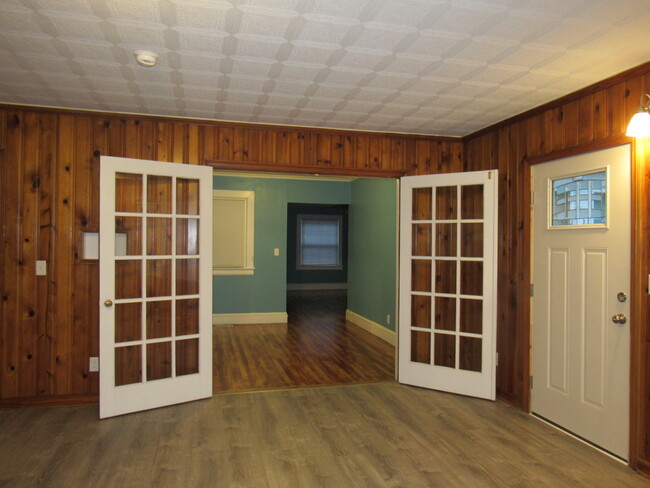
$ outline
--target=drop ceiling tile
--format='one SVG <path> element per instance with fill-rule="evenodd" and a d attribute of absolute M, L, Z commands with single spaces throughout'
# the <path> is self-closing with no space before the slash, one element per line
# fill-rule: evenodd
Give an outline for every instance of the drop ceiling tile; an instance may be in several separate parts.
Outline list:
<path fill-rule="evenodd" d="M 204 29 L 210 31 L 225 31 L 226 25 L 226 18 L 228 11 L 234 7 L 230 4 L 222 3 L 221 4 L 208 2 L 201 4 L 193 2 L 178 2 L 175 4 L 177 24 L 180 32 L 185 33 L 184 28 L 189 28 L 193 31 L 200 29 Z"/>
<path fill-rule="evenodd" d="M 124 45 L 131 46 L 135 49 L 147 49 L 157 51 L 165 46 L 163 31 L 167 28 L 161 24 L 146 24 L 142 22 L 135 22 L 119 20 L 109 20 L 110 24 L 116 28 L 119 39 L 119 44 Z"/>
<path fill-rule="evenodd" d="M 236 55 L 240 57 L 245 57 L 253 59 L 259 58 L 264 59 L 274 59 L 278 50 L 283 43 L 281 39 L 236 35 L 237 40 L 236 49 Z"/>
<path fill-rule="evenodd" d="M 446 56 L 448 52 L 455 52 L 460 50 L 471 43 L 471 39 L 468 35 L 460 33 L 450 32 L 442 30 L 429 30 L 421 31 L 420 34 L 409 47 L 409 54 L 428 56 L 439 58 Z"/>
<path fill-rule="evenodd" d="M 260 11 L 244 9 L 244 14 L 241 21 L 240 28 L 240 34 L 279 40 L 284 40 L 290 25 L 297 15 L 295 12 L 285 11 L 274 9 L 265 9 Z"/>
<path fill-rule="evenodd" d="M 338 17 L 352 19 L 356 19 L 367 7 L 369 3 L 377 0 L 355 0 L 353 3 L 349 0 L 313 0 L 313 4 L 310 12 L 314 15 L 333 17 Z"/>
<path fill-rule="evenodd" d="M 114 95 L 120 93 L 128 93 L 130 89 L 129 83 L 125 80 L 119 79 L 114 79 L 98 78 L 94 77 L 92 78 L 87 78 L 88 82 L 90 82 L 94 88 L 95 91 L 100 92 L 111 93 Z"/>
<path fill-rule="evenodd" d="M 37 33 L 26 34 L 13 32 L 4 32 L 0 31 L 0 47 L 10 52 L 24 54 L 35 54 L 45 56 L 58 56 L 59 54 L 52 42 L 52 37 L 43 34 Z"/>
<path fill-rule="evenodd" d="M 236 75 L 246 75 L 255 77 L 266 78 L 270 67 L 277 63 L 272 59 L 250 58 L 239 56 L 232 56 L 229 58 L 232 62 L 232 73 Z"/>
<path fill-rule="evenodd" d="M 325 66 L 332 52 L 332 46 L 329 46 L 318 43 L 310 43 L 295 41 L 291 43 L 292 48 L 287 61 L 294 63 L 311 63 Z"/>
<path fill-rule="evenodd" d="M 415 31 L 415 29 L 400 29 L 384 24 L 376 24 L 366 23 L 363 29 L 355 41 L 355 47 L 363 49 L 376 50 L 382 51 L 395 52 L 399 42 L 403 40 L 405 36 Z"/>
<path fill-rule="evenodd" d="M 224 40 L 228 35 L 224 32 L 220 31 L 212 31 L 201 29 L 191 29 L 187 28 L 182 30 L 174 29 L 179 35 L 180 50 L 193 52 L 198 54 L 203 53 L 209 54 L 213 56 L 222 56 Z"/>
<path fill-rule="evenodd" d="M 105 42 L 106 40 L 104 31 L 100 27 L 102 22 L 100 18 L 92 15 L 81 15 L 78 13 L 48 12 L 44 14 L 51 25 L 55 29 L 57 37 L 73 38 L 86 41 L 94 41 Z M 112 43 L 116 40 L 110 40 Z"/>
<path fill-rule="evenodd" d="M 64 42 L 70 52 L 74 53 L 74 58 L 81 61 L 90 60 L 96 62 L 107 62 L 111 63 L 115 61 L 112 49 L 113 45 L 111 43 L 100 41 L 82 41 L 75 39 L 61 38 L 60 36 L 59 40 Z"/>
<path fill-rule="evenodd" d="M 28 31 L 41 31 L 40 27 L 35 20 L 35 16 L 30 10 L 17 5 L 15 9 L 7 7 L 3 11 L 2 15 L 0 18 L 0 31 L 5 32 L 16 32 L 18 33 Z"/>
<path fill-rule="evenodd" d="M 297 40 L 340 46 L 342 45 L 351 28 L 359 24 L 355 21 L 339 18 L 325 17 L 314 15 L 303 15 L 304 24 L 298 35 Z M 353 2 L 346 2 L 349 4 Z"/>
<path fill-rule="evenodd" d="M 136 20 L 142 23 L 160 23 L 161 19 L 159 7 L 159 3 L 154 1 L 111 0 L 110 2 L 106 2 L 106 6 L 112 18 L 117 20 L 130 21 Z"/>
<path fill-rule="evenodd" d="M 359 86 L 366 77 L 373 72 L 367 69 L 331 67 L 331 75 L 325 80 L 329 83 L 335 83 L 347 85 L 354 85 Z"/>

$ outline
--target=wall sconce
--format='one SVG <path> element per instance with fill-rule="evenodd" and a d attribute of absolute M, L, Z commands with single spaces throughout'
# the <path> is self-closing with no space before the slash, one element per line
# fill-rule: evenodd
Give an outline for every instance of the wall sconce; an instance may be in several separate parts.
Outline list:
<path fill-rule="evenodd" d="M 639 110 L 632 118 L 627 128 L 626 135 L 632 137 L 645 137 L 650 136 L 650 94 L 643 94 L 640 99 L 640 105 Z"/>

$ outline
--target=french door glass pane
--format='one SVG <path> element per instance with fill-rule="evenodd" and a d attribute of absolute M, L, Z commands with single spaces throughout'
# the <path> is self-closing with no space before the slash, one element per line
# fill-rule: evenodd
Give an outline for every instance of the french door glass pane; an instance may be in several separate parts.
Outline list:
<path fill-rule="evenodd" d="M 141 324 L 142 320 L 142 303 L 121 303 L 115 304 L 115 342 L 117 343 L 141 340 L 142 330 Z"/>
<path fill-rule="evenodd" d="M 483 219 L 484 215 L 483 203 L 484 195 L 484 189 L 483 185 L 470 185 L 461 187 L 461 219 Z"/>
<path fill-rule="evenodd" d="M 412 193 L 413 199 L 412 220 L 432 220 L 432 188 L 415 188 Z"/>
<path fill-rule="evenodd" d="M 460 299 L 460 331 L 462 332 L 478 334 L 482 334 L 483 312 L 482 314 L 483 305 L 483 301 L 474 299 Z"/>
<path fill-rule="evenodd" d="M 482 338 L 468 337 L 461 336 L 459 343 L 460 352 L 459 355 L 459 368 L 462 370 L 481 372 L 482 368 Z"/>
<path fill-rule="evenodd" d="M 150 343 L 146 345 L 147 351 L 146 367 L 147 369 L 147 381 L 150 381 L 172 377 L 172 342 L 160 342 L 158 343 Z"/>
<path fill-rule="evenodd" d="M 121 260 L 115 262 L 115 299 L 141 298 L 142 292 L 142 266 L 140 260 Z"/>
<path fill-rule="evenodd" d="M 151 259 L 146 262 L 147 270 L 147 297 L 156 297 L 171 296 L 171 259 Z"/>
<path fill-rule="evenodd" d="M 424 331 L 411 331 L 411 361 L 421 363 L 430 364 L 431 360 L 431 333 Z"/>
<path fill-rule="evenodd" d="M 432 224 L 412 224 L 412 252 L 413 256 L 432 256 L 432 237 L 431 239 L 432 228 Z"/>
<path fill-rule="evenodd" d="M 412 291 L 431 292 L 431 260 L 414 260 L 412 262 L 412 280 L 411 289 Z"/>
<path fill-rule="evenodd" d="M 172 177 L 154 175 L 149 175 L 147 178 L 147 213 L 168 214 L 172 213 L 171 197 L 172 199 Z"/>
<path fill-rule="evenodd" d="M 482 296 L 483 292 L 483 263 L 479 261 L 461 261 L 461 294 L 466 295 Z"/>
<path fill-rule="evenodd" d="M 447 187 L 436 187 L 436 220 L 452 220 L 457 218 L 457 186 L 449 186 Z"/>
<path fill-rule="evenodd" d="M 457 255 L 457 247 L 456 234 L 457 224 L 453 223 L 436 223 L 436 241 L 435 252 L 436 256 L 453 257 Z"/>
<path fill-rule="evenodd" d="M 200 195 L 199 190 L 199 180 L 195 179 L 191 179 L 177 178 L 176 183 L 176 213 L 182 215 L 199 215 L 199 199 Z"/>
<path fill-rule="evenodd" d="M 143 182 L 142 175 L 125 173 L 117 173 L 115 183 L 116 187 L 115 212 L 121 212 L 142 213 L 142 194 Z"/>
<path fill-rule="evenodd" d="M 199 347 L 199 339 L 189 339 L 187 340 L 181 340 L 176 342 L 176 376 L 180 376 L 198 373 Z"/>
<path fill-rule="evenodd" d="M 411 327 L 427 328 L 431 328 L 431 297 L 424 295 L 412 295 L 411 300 Z"/>
<path fill-rule="evenodd" d="M 435 289 L 436 293 L 455 294 L 456 292 L 456 260 L 451 261 L 435 260 Z"/>
<path fill-rule="evenodd" d="M 142 218 L 138 217 L 118 216 L 115 220 L 115 256 L 134 256 L 142 254 Z"/>
<path fill-rule="evenodd" d="M 175 324 L 176 332 L 176 336 L 195 334 L 199 332 L 199 299 L 183 299 L 176 301 L 176 319 Z"/>
<path fill-rule="evenodd" d="M 115 386 L 120 386 L 129 384 L 142 383 L 142 347 L 139 345 L 131 345 L 133 346 L 115 347 Z"/>
<path fill-rule="evenodd" d="M 461 223 L 461 257 L 483 257 L 483 223 Z"/>
<path fill-rule="evenodd" d="M 154 339 L 167 337 L 171 336 L 171 318 L 172 302 L 168 300 L 163 301 L 149 302 L 146 306 L 147 316 L 146 320 L 147 328 L 147 339 Z"/>
<path fill-rule="evenodd" d="M 176 253 L 179 255 L 197 255 L 199 252 L 199 219 L 177 218 L 176 223 Z"/>
<path fill-rule="evenodd" d="M 456 331 L 456 299 L 448 297 L 435 297 L 435 327 L 437 330 Z"/>
<path fill-rule="evenodd" d="M 175 289 L 176 295 L 191 295 L 199 293 L 199 259 L 180 259 L 176 261 L 176 285 Z"/>
<path fill-rule="evenodd" d="M 434 343 L 434 365 L 439 366 L 455 368 L 456 344 L 456 335 L 450 334 L 435 334 Z"/>

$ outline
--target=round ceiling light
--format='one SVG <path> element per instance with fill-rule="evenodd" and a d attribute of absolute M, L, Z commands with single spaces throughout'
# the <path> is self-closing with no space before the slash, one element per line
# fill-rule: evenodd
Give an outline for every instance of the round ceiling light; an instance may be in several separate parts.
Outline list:
<path fill-rule="evenodd" d="M 155 66 L 159 57 L 157 53 L 151 51 L 143 50 L 137 50 L 133 52 L 138 64 L 144 67 L 151 67 Z"/>

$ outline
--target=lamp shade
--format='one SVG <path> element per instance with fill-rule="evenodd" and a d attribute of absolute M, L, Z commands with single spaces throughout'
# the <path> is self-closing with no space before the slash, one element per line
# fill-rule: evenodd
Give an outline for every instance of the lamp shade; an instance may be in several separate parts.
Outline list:
<path fill-rule="evenodd" d="M 650 136 L 650 113 L 643 110 L 636 113 L 632 118 L 627 128 L 626 135 L 632 137 L 646 137 Z"/>

